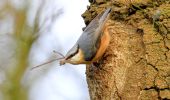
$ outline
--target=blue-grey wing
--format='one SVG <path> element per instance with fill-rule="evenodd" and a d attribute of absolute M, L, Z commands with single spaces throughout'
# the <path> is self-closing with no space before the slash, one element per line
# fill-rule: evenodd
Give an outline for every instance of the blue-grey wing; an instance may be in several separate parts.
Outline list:
<path fill-rule="evenodd" d="M 103 12 L 95 17 L 86 28 L 82 34 L 77 42 L 77 45 L 78 43 L 80 49 L 82 49 L 85 54 L 84 55 L 86 61 L 88 61 L 92 60 L 94 56 L 95 56 L 100 45 L 100 41 L 101 37 L 103 34 L 103 28 L 110 12 L 111 10 L 111 8 L 107 8 L 105 12 Z"/>
<path fill-rule="evenodd" d="M 95 30 L 96 32 L 97 27 L 99 30 L 101 26 L 102 27 L 104 23 L 105 25 L 106 18 L 107 20 L 107 17 L 111 10 L 111 8 L 107 8 L 105 11 L 97 15 L 89 24 L 85 29 L 84 32 L 90 33 L 90 34 L 94 32 Z"/>

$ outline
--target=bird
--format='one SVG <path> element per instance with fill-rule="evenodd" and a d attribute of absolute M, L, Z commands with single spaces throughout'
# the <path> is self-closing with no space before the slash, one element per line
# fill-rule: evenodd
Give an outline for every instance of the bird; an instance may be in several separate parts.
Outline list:
<path fill-rule="evenodd" d="M 44 65 L 48 63 L 50 63 L 54 61 L 59 60 L 60 65 L 65 65 L 63 64 L 69 63 L 74 65 L 83 64 L 90 64 L 94 62 L 96 62 L 101 59 L 101 58 L 105 52 L 109 44 L 110 40 L 110 35 L 107 28 L 106 23 L 109 18 L 111 12 L 111 8 L 107 8 L 107 9 L 96 16 L 87 26 L 75 44 L 67 53 L 65 56 L 58 52 L 56 52 L 62 56 L 62 58 L 52 60 L 37 66 L 33 67 L 33 69 L 40 66 Z"/>

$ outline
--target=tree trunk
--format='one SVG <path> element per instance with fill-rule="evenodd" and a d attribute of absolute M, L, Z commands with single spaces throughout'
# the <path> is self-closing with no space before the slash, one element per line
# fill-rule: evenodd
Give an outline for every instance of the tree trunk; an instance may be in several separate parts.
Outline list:
<path fill-rule="evenodd" d="M 160 100 L 164 99 L 165 100 L 170 99 L 170 0 L 107 0 L 90 0 L 91 4 L 86 12 L 82 15 L 85 20 L 86 25 L 99 13 L 107 7 L 112 7 L 112 12 L 107 24 L 111 38 L 110 44 L 99 65 L 94 68 L 90 68 L 90 65 L 87 65 L 87 72 L 86 70 L 87 77 L 87 81 L 91 100 Z"/>

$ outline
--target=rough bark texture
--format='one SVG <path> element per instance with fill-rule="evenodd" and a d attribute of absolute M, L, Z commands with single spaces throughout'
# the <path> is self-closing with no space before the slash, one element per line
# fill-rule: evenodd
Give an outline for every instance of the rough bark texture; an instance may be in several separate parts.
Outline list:
<path fill-rule="evenodd" d="M 107 7 L 112 7 L 112 13 L 110 19 L 107 23 L 111 37 L 111 41 L 109 46 L 98 67 L 92 69 L 87 64 L 87 72 L 86 70 L 87 77 L 87 81 L 91 100 L 166 100 L 170 99 L 170 0 L 88 0 L 92 3 L 87 9 L 87 11 L 82 15 L 85 20 L 86 25 L 99 13 Z"/>

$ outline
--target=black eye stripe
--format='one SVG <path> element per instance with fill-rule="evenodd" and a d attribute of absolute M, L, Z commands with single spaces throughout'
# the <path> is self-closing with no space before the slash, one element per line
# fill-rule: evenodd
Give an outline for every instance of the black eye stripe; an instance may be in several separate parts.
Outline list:
<path fill-rule="evenodd" d="M 72 57 L 76 54 L 78 53 L 79 49 L 79 44 L 76 51 L 76 52 L 67 57 L 67 59 L 65 60 L 67 60 Z"/>

